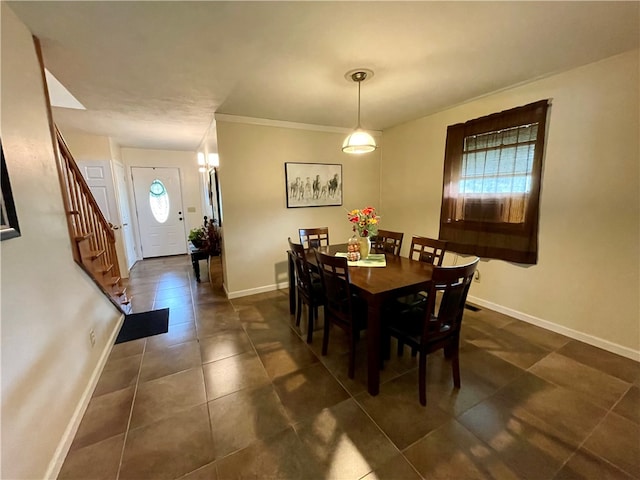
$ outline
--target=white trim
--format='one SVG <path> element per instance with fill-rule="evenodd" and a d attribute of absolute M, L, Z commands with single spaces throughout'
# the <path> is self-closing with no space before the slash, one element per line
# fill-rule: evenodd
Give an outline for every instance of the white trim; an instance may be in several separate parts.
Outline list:
<path fill-rule="evenodd" d="M 233 292 L 229 292 L 225 290 L 227 294 L 228 299 L 233 299 L 256 294 L 269 292 L 279 290 L 283 290 L 288 289 L 289 285 L 288 281 L 286 282 L 282 282 L 277 284 L 273 284 L 265 286 L 249 289 Z"/>
<path fill-rule="evenodd" d="M 354 130 L 352 129 L 341 127 L 326 126 L 285 121 L 242 116 L 217 113 L 215 115 L 215 120 L 232 123 L 238 123 L 265 126 L 317 131 L 335 133 L 341 133 L 348 134 Z M 383 132 L 366 129 L 370 134 L 375 137 L 381 136 Z"/>
<path fill-rule="evenodd" d="M 44 478 L 51 479 L 57 478 L 74 439 L 92 396 L 115 342 L 117 336 L 124 321 L 125 315 L 122 313 L 106 345 L 75 410 L 68 425 L 63 434 L 51 460 Z"/>
<path fill-rule="evenodd" d="M 469 295 L 468 299 L 470 302 L 523 321 L 588 344 L 625 357 L 635 361 L 640 361 L 640 352 L 600 338 L 533 316 L 475 297 Z"/>

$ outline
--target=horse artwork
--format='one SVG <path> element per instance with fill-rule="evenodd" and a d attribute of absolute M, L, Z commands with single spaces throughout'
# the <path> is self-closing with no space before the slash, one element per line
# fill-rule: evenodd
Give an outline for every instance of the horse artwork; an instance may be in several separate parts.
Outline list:
<path fill-rule="evenodd" d="M 286 162 L 285 167 L 286 201 L 288 208 L 328 206 L 337 206 L 342 205 L 342 165 L 335 164 L 298 163 Z"/>

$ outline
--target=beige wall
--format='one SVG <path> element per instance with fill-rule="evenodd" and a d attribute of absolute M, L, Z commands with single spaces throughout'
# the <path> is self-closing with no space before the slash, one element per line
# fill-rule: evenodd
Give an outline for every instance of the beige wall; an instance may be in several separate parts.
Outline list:
<path fill-rule="evenodd" d="M 114 339 L 121 315 L 95 285 L 73 261 L 54 157 L 41 75 L 31 34 L 3 1 L 1 5 L 2 58 L 1 99 L 2 141 L 22 236 L 2 242 L 1 247 L 1 457 L 0 477 L 4 479 L 33 479 L 57 475 L 57 460 L 63 459 L 75 429 Z M 94 328 L 98 344 L 91 348 L 88 332 Z"/>
<path fill-rule="evenodd" d="M 90 161 L 94 160 L 105 161 L 112 161 L 112 155 L 111 142 L 108 137 L 88 134 L 81 132 L 66 130 L 61 127 L 61 132 L 66 143 L 73 156 L 76 161 Z M 55 120 L 55 112 L 54 114 L 54 122 Z"/>
<path fill-rule="evenodd" d="M 299 228 L 328 226 L 332 243 L 345 242 L 352 235 L 346 214 L 348 209 L 379 205 L 379 151 L 359 156 L 353 156 L 342 153 L 341 146 L 346 134 L 272 126 L 254 125 L 217 121 L 217 136 L 220 159 L 220 185 L 223 198 L 223 216 L 225 287 L 231 297 L 246 295 L 272 289 L 287 282 L 286 253 L 288 236 L 297 241 Z M 343 164 L 343 206 L 303 208 L 287 208 L 285 192 L 285 162 Z"/>
<path fill-rule="evenodd" d="M 479 266 L 482 282 L 473 284 L 470 295 L 485 305 L 636 359 L 640 359 L 639 252 L 640 239 L 639 128 L 639 54 L 637 50 L 486 97 L 394 128 L 384 132 L 385 147 L 382 152 L 382 205 L 389 216 L 389 226 L 409 234 L 438 235 L 442 184 L 442 167 L 447 126 L 548 97 L 552 103 L 548 127 L 541 202 L 538 265 L 527 267 L 496 260 L 482 261 Z M 405 242 L 405 254 L 410 242 Z"/>
<path fill-rule="evenodd" d="M 198 167 L 195 152 L 140 149 L 132 148 L 121 148 L 120 151 L 122 160 L 126 168 L 128 179 L 131 178 L 131 167 L 174 167 L 179 169 L 180 173 L 183 206 L 185 215 L 185 247 L 186 249 L 187 236 L 190 229 L 202 225 L 203 219 L 201 185 L 201 176 L 198 172 Z M 130 183 L 129 197 L 131 209 L 135 212 L 135 197 Z M 135 232 L 140 245 L 137 220 L 133 214 Z"/>

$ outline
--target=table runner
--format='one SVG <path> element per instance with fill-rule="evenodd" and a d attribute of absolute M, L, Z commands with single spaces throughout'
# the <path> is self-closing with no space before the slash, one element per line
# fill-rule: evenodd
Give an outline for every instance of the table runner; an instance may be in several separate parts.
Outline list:
<path fill-rule="evenodd" d="M 348 261 L 348 266 L 371 267 L 386 267 L 386 261 L 385 254 L 369 254 L 368 258 L 355 261 Z M 339 252 L 334 255 L 340 257 L 347 257 L 347 253 Z"/>

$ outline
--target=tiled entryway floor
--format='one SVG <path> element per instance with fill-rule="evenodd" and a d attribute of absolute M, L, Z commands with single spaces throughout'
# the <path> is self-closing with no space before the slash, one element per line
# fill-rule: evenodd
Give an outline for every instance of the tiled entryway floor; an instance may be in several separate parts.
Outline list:
<path fill-rule="evenodd" d="M 366 392 L 366 338 L 360 341 L 355 381 L 346 377 L 346 342 L 340 329 L 333 329 L 327 357 L 319 355 L 322 331 L 315 331 L 312 345 L 304 343 L 305 321 L 297 331 L 289 314 L 286 290 L 227 301 L 221 288 L 219 267 L 211 282 L 196 283 L 187 256 L 140 261 L 132 270 L 129 291 L 134 297 L 134 311 L 170 307 L 169 333 L 114 346 L 58 478 L 62 479 L 282 479 L 520 479 L 617 479 L 640 478 L 640 364 L 486 309 L 465 312 L 461 350 L 462 389 L 453 389 L 449 365 L 438 352 L 428 359 L 427 408 L 418 403 L 416 362 L 407 351 L 401 358 L 394 354 L 383 370 L 380 394 L 374 398 Z"/>

